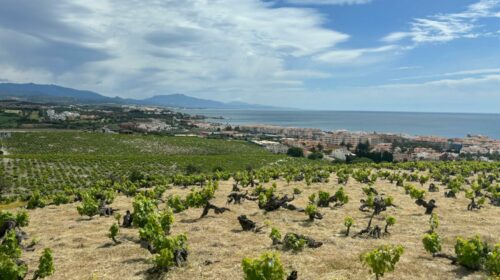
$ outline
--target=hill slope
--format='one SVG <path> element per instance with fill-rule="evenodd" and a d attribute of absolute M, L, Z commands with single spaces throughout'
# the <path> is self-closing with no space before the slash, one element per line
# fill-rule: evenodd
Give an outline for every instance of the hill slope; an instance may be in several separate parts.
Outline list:
<path fill-rule="evenodd" d="M 192 97 L 182 94 L 159 95 L 144 99 L 125 99 L 118 97 L 107 97 L 95 92 L 75 89 L 53 85 L 41 85 L 31 83 L 27 84 L 2 83 L 0 86 L 0 99 L 16 99 L 34 102 L 76 103 L 92 104 L 101 103 L 126 104 L 148 105 L 174 107 L 189 108 L 220 109 L 271 109 L 274 107 L 236 102 L 226 103 L 222 102 Z"/>

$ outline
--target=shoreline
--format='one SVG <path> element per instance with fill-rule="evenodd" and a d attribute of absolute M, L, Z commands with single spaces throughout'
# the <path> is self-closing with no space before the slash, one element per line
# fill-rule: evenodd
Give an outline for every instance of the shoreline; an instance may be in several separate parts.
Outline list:
<path fill-rule="evenodd" d="M 500 140 L 500 131 L 489 131 L 496 123 L 500 123 L 500 114 L 452 113 L 396 112 L 340 111 L 305 111 L 261 110 L 233 110 L 201 109 L 189 110 L 185 109 L 180 112 L 195 115 L 201 115 L 205 117 L 204 122 L 216 124 L 222 126 L 226 125 L 237 126 L 269 126 L 285 128 L 318 129 L 324 132 L 331 132 L 346 131 L 350 133 L 369 134 L 374 133 L 396 135 L 411 137 L 435 137 L 451 139 L 456 138 L 465 138 L 469 135 L 477 135 L 486 136 L 495 140 Z"/>

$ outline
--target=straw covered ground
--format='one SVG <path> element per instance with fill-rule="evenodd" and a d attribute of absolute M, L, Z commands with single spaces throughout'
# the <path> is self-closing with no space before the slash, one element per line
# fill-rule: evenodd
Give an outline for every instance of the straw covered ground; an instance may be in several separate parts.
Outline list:
<path fill-rule="evenodd" d="M 480 272 L 470 272 L 443 259 L 434 259 L 424 250 L 421 240 L 423 235 L 429 228 L 428 224 L 429 216 L 423 214 L 425 209 L 417 205 L 403 190 L 385 181 L 377 181 L 376 188 L 382 193 L 393 196 L 397 208 L 390 208 L 376 219 L 375 223 L 383 227 L 385 216 L 392 215 L 398 220 L 390 230 L 391 234 L 377 240 L 343 236 L 343 221 L 345 216 L 352 216 L 355 222 L 350 235 L 366 227 L 370 214 L 359 211 L 359 200 L 364 197 L 360 184 L 351 179 L 345 188 L 351 200 L 341 208 L 319 208 L 324 215 L 324 220 L 308 222 L 304 213 L 282 209 L 267 213 L 259 209 L 255 201 L 245 201 L 240 205 L 229 205 L 230 211 L 217 216 L 211 212 L 207 218 L 198 219 L 203 209 L 190 209 L 175 216 L 173 234 L 187 233 L 189 245 L 188 263 L 182 267 L 174 268 L 161 276 L 148 274 L 148 269 L 152 267 L 151 255 L 147 250 L 140 247 L 137 229 L 121 229 L 119 236 L 120 244 L 115 246 L 107 236 L 109 228 L 114 221 L 112 217 L 95 217 L 91 220 L 79 216 L 76 209 L 77 204 L 54 206 L 29 211 L 31 222 L 25 229 L 30 239 L 35 238 L 40 240 L 34 252 L 24 252 L 22 259 L 28 263 L 32 276 L 43 247 L 53 248 L 56 272 L 50 279 L 210 279 L 243 279 L 241 264 L 243 257 L 259 257 L 264 251 L 279 250 L 286 272 L 297 270 L 301 279 L 375 279 L 360 262 L 359 254 L 382 244 L 402 244 L 405 248 L 405 252 L 393 273 L 387 273 L 383 279 L 482 279 L 486 276 Z M 490 243 L 500 243 L 500 208 L 488 205 L 479 211 L 466 211 L 468 201 L 462 194 L 456 199 L 444 198 L 442 186 L 439 193 L 427 193 L 427 199 L 434 198 L 439 206 L 435 210 L 441 220 L 438 232 L 443 238 L 443 251 L 452 254 L 456 236 L 470 237 L 477 234 Z M 307 235 L 325 243 L 321 248 L 307 249 L 299 253 L 285 252 L 271 246 L 271 240 L 268 236 L 272 226 L 278 228 L 282 233 L 293 232 Z M 310 185 L 278 182 L 278 193 L 291 195 L 295 186 L 304 190 L 292 204 L 304 208 L 311 193 L 323 190 L 332 194 L 339 188 L 333 175 L 329 183 Z M 242 232 L 236 217 L 245 214 L 260 225 L 267 225 L 260 233 Z M 233 182 L 222 182 L 213 203 L 218 206 L 224 206 Z M 119 195 L 112 206 L 119 209 L 122 214 L 127 210 L 132 210 L 131 199 Z M 186 195 L 190 190 L 173 187 L 165 193 Z"/>

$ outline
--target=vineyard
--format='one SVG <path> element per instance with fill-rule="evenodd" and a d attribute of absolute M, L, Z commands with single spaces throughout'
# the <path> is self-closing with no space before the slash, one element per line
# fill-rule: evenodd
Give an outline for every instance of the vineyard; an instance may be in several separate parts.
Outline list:
<path fill-rule="evenodd" d="M 194 137 L 168 137 L 133 135 L 111 135 L 91 133 L 65 132 L 34 132 L 32 133 L 14 133 L 11 138 L 1 139 L 4 154 L 0 170 L 0 199 L 14 199 L 30 190 L 38 189 L 43 193 L 49 194 L 62 190 L 68 186 L 87 187 L 99 179 L 127 176 L 134 170 L 159 179 L 178 173 L 191 172 L 210 172 L 217 170 L 236 171 L 250 167 L 255 168 L 284 159 L 284 157 L 272 154 L 255 145 L 240 141 L 228 141 L 205 139 Z"/>
<path fill-rule="evenodd" d="M 18 135 L 2 141 L 8 153 L 3 159 L 2 182 L 18 201 L 4 206 L 0 216 L 0 236 L 4 241 L 0 247 L 0 272 L 22 279 L 36 278 L 61 279 L 246 279 L 250 280 L 341 279 L 496 279 L 500 276 L 500 163 L 466 162 L 424 162 L 392 164 L 318 164 L 314 161 L 292 160 L 268 154 L 257 147 L 245 143 L 191 138 L 163 138 L 151 136 L 96 135 L 71 133 L 56 135 L 42 133 Z M 25 204 L 26 211 L 15 207 Z"/>

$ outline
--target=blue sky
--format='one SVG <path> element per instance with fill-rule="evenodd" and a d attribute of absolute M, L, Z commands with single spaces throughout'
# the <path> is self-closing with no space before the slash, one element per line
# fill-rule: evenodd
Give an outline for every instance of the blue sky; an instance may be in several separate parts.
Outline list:
<path fill-rule="evenodd" d="M 42 1 L 20 0 L 2 0 L 0 7 L 0 82 L 24 82 L 47 83 L 97 91 L 105 95 L 140 98 L 161 94 L 182 93 L 193 96 L 223 101 L 239 101 L 307 109 L 500 113 L 500 0 L 223 0 L 48 0 Z"/>

